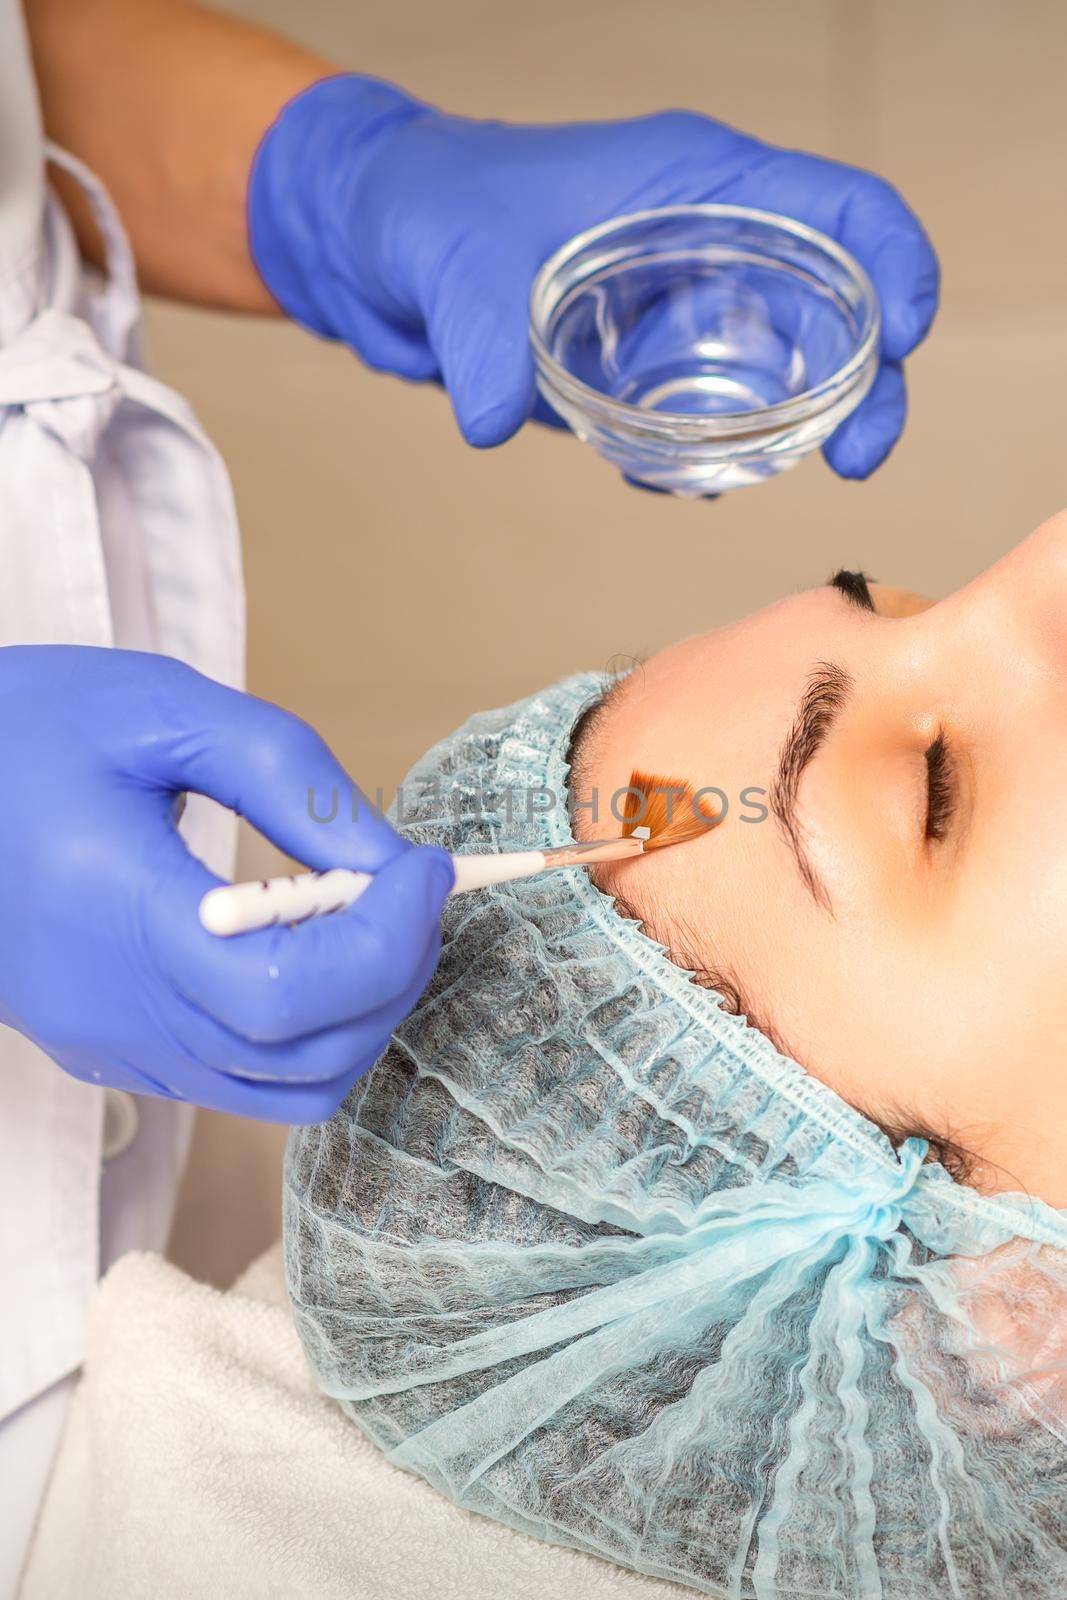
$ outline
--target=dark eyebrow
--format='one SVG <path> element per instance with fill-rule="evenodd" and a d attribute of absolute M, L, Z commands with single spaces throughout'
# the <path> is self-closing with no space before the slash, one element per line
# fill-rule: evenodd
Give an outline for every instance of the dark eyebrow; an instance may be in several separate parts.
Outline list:
<path fill-rule="evenodd" d="M 793 723 L 780 751 L 777 770 L 769 795 L 769 803 L 795 859 L 801 878 L 817 903 L 832 916 L 833 908 L 828 892 L 807 857 L 796 812 L 796 801 L 802 775 L 826 740 L 852 694 L 853 680 L 844 669 L 832 663 L 817 663 L 811 674 Z"/>

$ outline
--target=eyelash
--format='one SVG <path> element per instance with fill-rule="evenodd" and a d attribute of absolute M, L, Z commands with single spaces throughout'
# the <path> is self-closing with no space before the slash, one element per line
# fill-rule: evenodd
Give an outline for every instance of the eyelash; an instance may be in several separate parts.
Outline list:
<path fill-rule="evenodd" d="M 842 568 L 836 571 L 829 580 L 831 587 L 837 589 L 851 604 L 864 611 L 876 612 L 876 609 L 869 585 L 875 581 L 862 571 Z"/>
<path fill-rule="evenodd" d="M 942 728 L 925 752 L 927 772 L 927 810 L 925 828 L 925 836 L 928 841 L 941 841 L 947 836 L 956 807 L 956 786 L 953 769 L 952 751 L 945 733 Z"/>
<path fill-rule="evenodd" d="M 927 807 L 924 833 L 927 842 L 940 842 L 948 836 L 957 805 L 957 785 L 952 752 L 945 730 L 941 729 L 925 752 L 927 772 Z M 850 603 L 863 610 L 876 611 L 870 588 L 871 579 L 860 570 L 838 569 L 829 581 Z"/>

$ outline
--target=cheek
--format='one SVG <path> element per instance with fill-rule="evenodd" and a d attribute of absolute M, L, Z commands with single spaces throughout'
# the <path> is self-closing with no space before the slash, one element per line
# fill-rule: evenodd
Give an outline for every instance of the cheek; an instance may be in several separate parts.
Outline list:
<path fill-rule="evenodd" d="M 1033 782 L 1017 784 L 970 843 L 958 890 L 950 947 L 953 961 L 969 972 L 974 1006 L 982 1009 L 991 1027 L 1008 1018 L 1018 1039 L 1043 1040 L 1047 1049 L 1067 1035 L 1067 850 L 1064 846 L 1060 795 L 1067 790 L 1067 766 L 1058 774 L 1053 795 L 1036 774 Z"/>
<path fill-rule="evenodd" d="M 988 1053 L 989 1042 L 977 1027 L 972 978 L 948 970 L 936 939 L 924 946 L 884 916 L 873 926 L 842 925 L 813 910 L 800 916 L 782 917 L 772 896 L 762 917 L 756 911 L 739 939 L 739 977 L 788 1050 L 806 1069 L 848 1101 L 879 1121 L 909 1120 L 944 1128 L 946 1110 L 968 1096 L 972 1115 L 980 1101 L 988 1108 L 989 1093 L 976 1092 L 991 1074 L 991 1064 L 977 1059 L 976 1044 Z M 973 1064 L 969 1075 L 961 1069 L 967 1060 Z"/>

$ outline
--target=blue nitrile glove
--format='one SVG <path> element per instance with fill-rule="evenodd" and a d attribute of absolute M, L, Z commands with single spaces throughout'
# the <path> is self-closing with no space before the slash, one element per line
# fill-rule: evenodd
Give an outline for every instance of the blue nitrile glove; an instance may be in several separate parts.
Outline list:
<path fill-rule="evenodd" d="M 884 460 L 902 430 L 906 406 L 901 361 L 926 334 L 938 303 L 938 264 L 919 221 L 891 186 L 868 172 L 765 144 L 694 113 L 674 111 L 620 123 L 524 127 L 445 116 L 381 81 L 350 75 L 321 80 L 287 105 L 263 138 L 249 185 L 249 231 L 253 256 L 267 287 L 289 315 L 322 335 L 345 341 L 370 365 L 410 379 L 439 379 L 448 390 L 463 436 L 477 447 L 500 444 L 532 413 L 550 421 L 546 406 L 534 406 L 534 374 L 527 334 L 527 299 L 533 276 L 544 259 L 571 236 L 613 216 L 671 204 L 714 201 L 742 204 L 792 216 L 837 239 L 865 265 L 882 300 L 883 364 L 871 392 L 824 447 L 830 464 L 845 477 L 865 477 Z"/>
<path fill-rule="evenodd" d="M 454 873 L 444 851 L 407 845 L 365 802 L 351 823 L 353 785 L 321 739 L 307 725 L 273 705 L 223 687 L 169 658 L 125 651 L 62 646 L 0 648 L 0 885 L 0 1021 L 25 1033 L 76 1078 L 275 1121 L 307 1123 L 330 1116 L 356 1077 L 373 1063 L 428 981 L 439 957 L 438 917 Z M 377 879 L 354 907 L 319 920 L 220 940 L 198 923 L 198 901 L 220 881 L 190 854 L 175 828 L 176 798 L 183 790 L 206 794 L 243 815 L 285 850 L 314 867 L 345 866 L 373 871 Z M 338 789 L 338 821 L 315 822 L 308 789 L 325 815 Z"/>

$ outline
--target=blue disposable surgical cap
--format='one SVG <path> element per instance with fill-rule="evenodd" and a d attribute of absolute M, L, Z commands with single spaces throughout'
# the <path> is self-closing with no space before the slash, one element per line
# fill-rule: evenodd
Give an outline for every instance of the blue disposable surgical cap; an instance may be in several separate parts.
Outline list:
<path fill-rule="evenodd" d="M 469 893 L 448 903 L 441 966 L 418 1008 L 330 1122 L 292 1134 L 285 1197 L 287 1280 L 301 1337 L 319 1384 L 383 1450 L 461 1504 L 526 1532 L 721 1596 L 761 1600 L 1061 1600 L 1067 1592 L 1067 1443 L 1064 1356 L 1067 1218 L 1026 1196 L 980 1197 L 929 1160 L 921 1140 L 895 1151 L 886 1136 L 680 970 L 578 870 Z M 567 752 L 575 720 L 607 685 L 583 675 L 506 710 L 475 717 L 420 762 L 402 789 L 409 836 L 457 851 L 565 843 Z"/>

